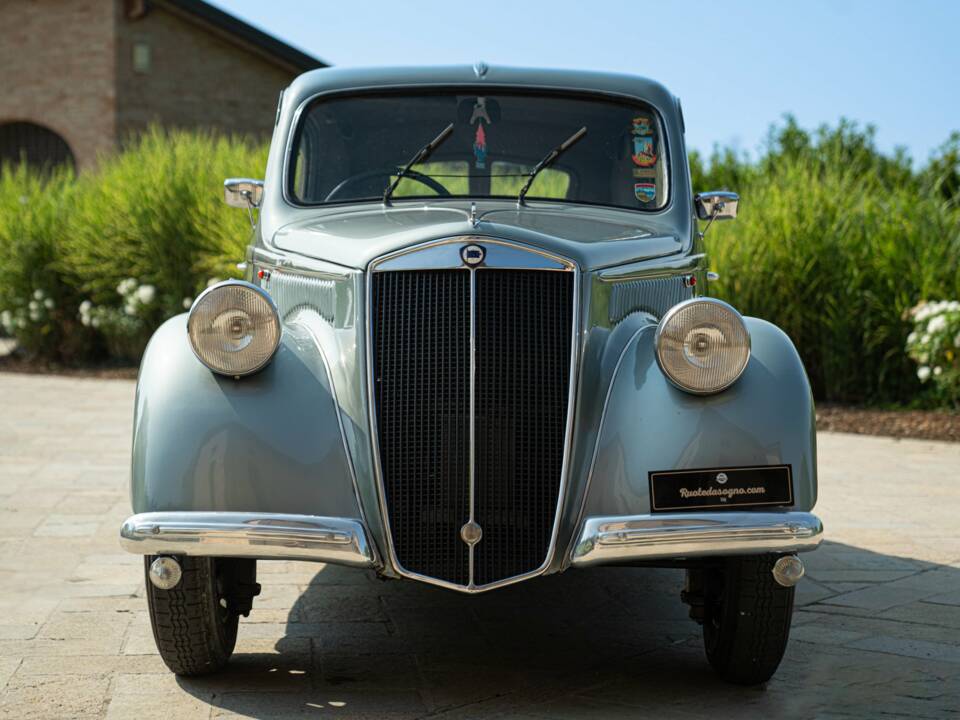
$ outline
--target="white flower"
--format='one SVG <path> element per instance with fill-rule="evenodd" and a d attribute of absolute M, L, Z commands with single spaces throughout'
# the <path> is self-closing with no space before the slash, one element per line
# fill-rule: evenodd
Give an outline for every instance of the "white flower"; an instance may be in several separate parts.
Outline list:
<path fill-rule="evenodd" d="M 53 309 L 55 304 L 52 298 L 46 298 L 43 302 L 44 306 L 48 309 Z"/>
<path fill-rule="evenodd" d="M 44 292 L 40 289 L 38 289 L 34 291 L 33 295 L 34 299 L 39 300 L 37 301 L 43 300 L 44 296 Z"/>
<path fill-rule="evenodd" d="M 933 370 L 933 374 L 936 378 L 937 377 L 941 375 L 943 371 L 943 368 L 939 366 L 935 366 Z"/>
<path fill-rule="evenodd" d="M 947 327 L 947 318 L 942 315 L 937 315 L 928 322 L 927 329 L 928 333 L 934 334 L 943 330 Z"/>
<path fill-rule="evenodd" d="M 91 317 L 88 315 L 82 315 L 81 317 L 81 321 L 82 325 L 86 326 L 90 326 L 91 322 Z"/>
<path fill-rule="evenodd" d="M 134 316 L 136 313 L 136 306 L 135 302 L 127 301 L 129 302 L 125 303 L 124 310 L 127 315 Z"/>
<path fill-rule="evenodd" d="M 117 289 L 118 294 L 125 297 L 136 290 L 138 283 L 134 278 L 127 278 L 120 282 L 116 289 Z"/>
<path fill-rule="evenodd" d="M 921 353 L 918 357 L 918 361 L 921 363 L 927 363 L 929 360 L 929 354 L 927 353 Z"/>
<path fill-rule="evenodd" d="M 917 375 L 921 382 L 926 382 L 929 378 L 931 374 L 930 368 L 926 366 L 922 366 L 918 368 Z"/>
<path fill-rule="evenodd" d="M 84 300 L 79 307 L 79 311 L 81 315 L 89 315 L 90 311 L 91 311 L 93 306 L 91 300 Z"/>
<path fill-rule="evenodd" d="M 7 310 L 3 310 L 5 311 L 0 312 L 0 323 L 8 333 L 12 329 L 13 325 L 13 319 L 12 314 Z"/>
<path fill-rule="evenodd" d="M 154 299 L 156 294 L 156 290 L 154 286 L 146 284 L 139 287 L 136 291 L 136 298 L 143 304 L 150 304 Z"/>
<path fill-rule="evenodd" d="M 222 282 L 222 280 L 218 278 L 210 278 L 207 283 L 206 287 L 211 287 L 216 284 Z"/>
<path fill-rule="evenodd" d="M 914 331 L 909 334 L 907 338 L 907 343 L 909 344 L 913 344 L 917 339 L 917 333 Z"/>
<path fill-rule="evenodd" d="M 190 297 L 184 297 L 182 301 L 182 308 L 189 310 L 192 305 L 193 301 Z M 960 338 L 960 336 L 957 337 Z"/>
<path fill-rule="evenodd" d="M 31 309 L 29 313 L 29 317 L 32 322 L 38 322 L 41 317 L 39 310 Z"/>
<path fill-rule="evenodd" d="M 958 333 L 956 337 L 954 339 L 954 343 L 955 347 L 960 348 L 960 333 Z"/>
<path fill-rule="evenodd" d="M 40 306 L 38 302 L 35 300 L 31 300 L 28 306 L 31 313 L 38 311 Z"/>
<path fill-rule="evenodd" d="M 16 321 L 16 326 L 22 329 L 27 326 L 27 322 L 26 318 L 21 314 Z"/>
<path fill-rule="evenodd" d="M 95 316 L 96 317 L 91 318 L 90 322 L 91 326 L 95 328 L 99 327 L 100 323 L 100 318 Z"/>

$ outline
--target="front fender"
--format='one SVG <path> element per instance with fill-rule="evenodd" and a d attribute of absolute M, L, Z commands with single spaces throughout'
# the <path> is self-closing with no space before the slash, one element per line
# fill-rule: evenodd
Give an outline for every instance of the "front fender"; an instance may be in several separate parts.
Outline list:
<path fill-rule="evenodd" d="M 157 330 L 146 350 L 139 373 L 135 407 L 131 479 L 132 505 L 136 513 L 164 511 L 227 511 L 296 514 L 360 519 L 351 466 L 346 454 L 336 406 L 323 359 L 309 335 L 299 327 L 286 325 L 275 357 L 260 373 L 237 380 L 214 374 L 197 359 L 189 345 L 185 314 L 170 319 Z"/>
<path fill-rule="evenodd" d="M 625 349 L 611 385 L 588 478 L 588 486 L 582 517 L 644 515 L 650 512 L 648 472 L 661 470 L 789 464 L 793 469 L 795 510 L 811 511 L 817 498 L 815 415 L 809 383 L 799 355 L 787 335 L 768 322 L 754 318 L 744 318 L 752 339 L 752 354 L 746 371 L 731 388 L 712 396 L 695 396 L 675 388 L 661 372 L 654 355 L 654 324 L 641 328 Z"/>

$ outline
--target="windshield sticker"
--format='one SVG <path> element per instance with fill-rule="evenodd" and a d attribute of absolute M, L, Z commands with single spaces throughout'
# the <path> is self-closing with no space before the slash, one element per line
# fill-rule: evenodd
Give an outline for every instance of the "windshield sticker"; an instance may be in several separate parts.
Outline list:
<path fill-rule="evenodd" d="M 650 118 L 645 116 L 635 116 L 632 121 L 632 134 L 639 136 L 653 136 L 653 127 Z"/>
<path fill-rule="evenodd" d="M 654 140 L 652 136 L 645 136 L 633 135 L 633 148 L 632 159 L 635 164 L 640 167 L 651 167 L 656 164 L 657 158 L 654 148 Z"/>
<path fill-rule="evenodd" d="M 634 184 L 634 191 L 636 199 L 642 203 L 648 203 L 654 201 L 656 197 L 656 186 L 654 182 L 638 182 Z"/>
<path fill-rule="evenodd" d="M 470 121 L 470 125 L 476 123 L 477 126 L 473 148 L 476 169 L 482 169 L 486 168 L 487 150 L 486 132 L 484 128 L 484 121 L 490 126 L 491 122 L 486 106 L 486 97 L 478 97 L 473 109 Z"/>

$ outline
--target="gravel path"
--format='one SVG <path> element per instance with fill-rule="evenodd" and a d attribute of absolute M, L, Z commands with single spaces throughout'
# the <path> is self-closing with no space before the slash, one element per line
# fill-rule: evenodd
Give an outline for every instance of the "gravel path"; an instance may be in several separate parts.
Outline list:
<path fill-rule="evenodd" d="M 956 717 L 960 702 L 960 444 L 824 433 L 820 435 L 821 513 L 830 539 L 820 551 L 806 556 L 809 577 L 801 584 L 792 640 L 780 671 L 764 689 L 735 688 L 715 680 L 703 657 L 698 630 L 678 598 L 682 577 L 677 571 L 602 568 L 571 572 L 471 598 L 415 584 L 378 581 L 368 574 L 308 563 L 260 563 L 264 592 L 241 627 L 236 656 L 228 670 L 212 679 L 179 680 L 167 672 L 155 653 L 143 596 L 141 560 L 118 550 L 117 528 L 129 511 L 126 486 L 133 382 L 0 373 L 0 704 L 0 718 L 218 718 L 222 717 L 465 718 L 921 717 Z"/>

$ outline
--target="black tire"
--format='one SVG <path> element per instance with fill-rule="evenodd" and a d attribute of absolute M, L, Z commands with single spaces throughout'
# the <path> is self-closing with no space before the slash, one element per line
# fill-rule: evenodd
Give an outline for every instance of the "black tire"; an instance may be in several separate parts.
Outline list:
<path fill-rule="evenodd" d="M 182 570 L 182 578 L 176 587 L 170 590 L 157 589 L 146 577 L 146 591 L 153 634 L 161 657 L 169 669 L 178 675 L 193 676 L 211 673 L 221 669 L 227 664 L 235 646 L 237 636 L 239 613 L 231 609 L 225 598 L 223 572 L 226 561 L 203 557 L 178 557 Z M 145 556 L 145 572 L 148 572 L 155 556 Z"/>
<path fill-rule="evenodd" d="M 755 685 L 768 681 L 776 671 L 787 647 L 794 603 L 794 587 L 786 588 L 775 582 L 771 570 L 778 556 L 767 555 L 725 559 L 720 569 L 706 571 L 706 590 L 703 624 L 704 644 L 708 661 L 718 674 L 728 682 L 744 685 Z"/>

